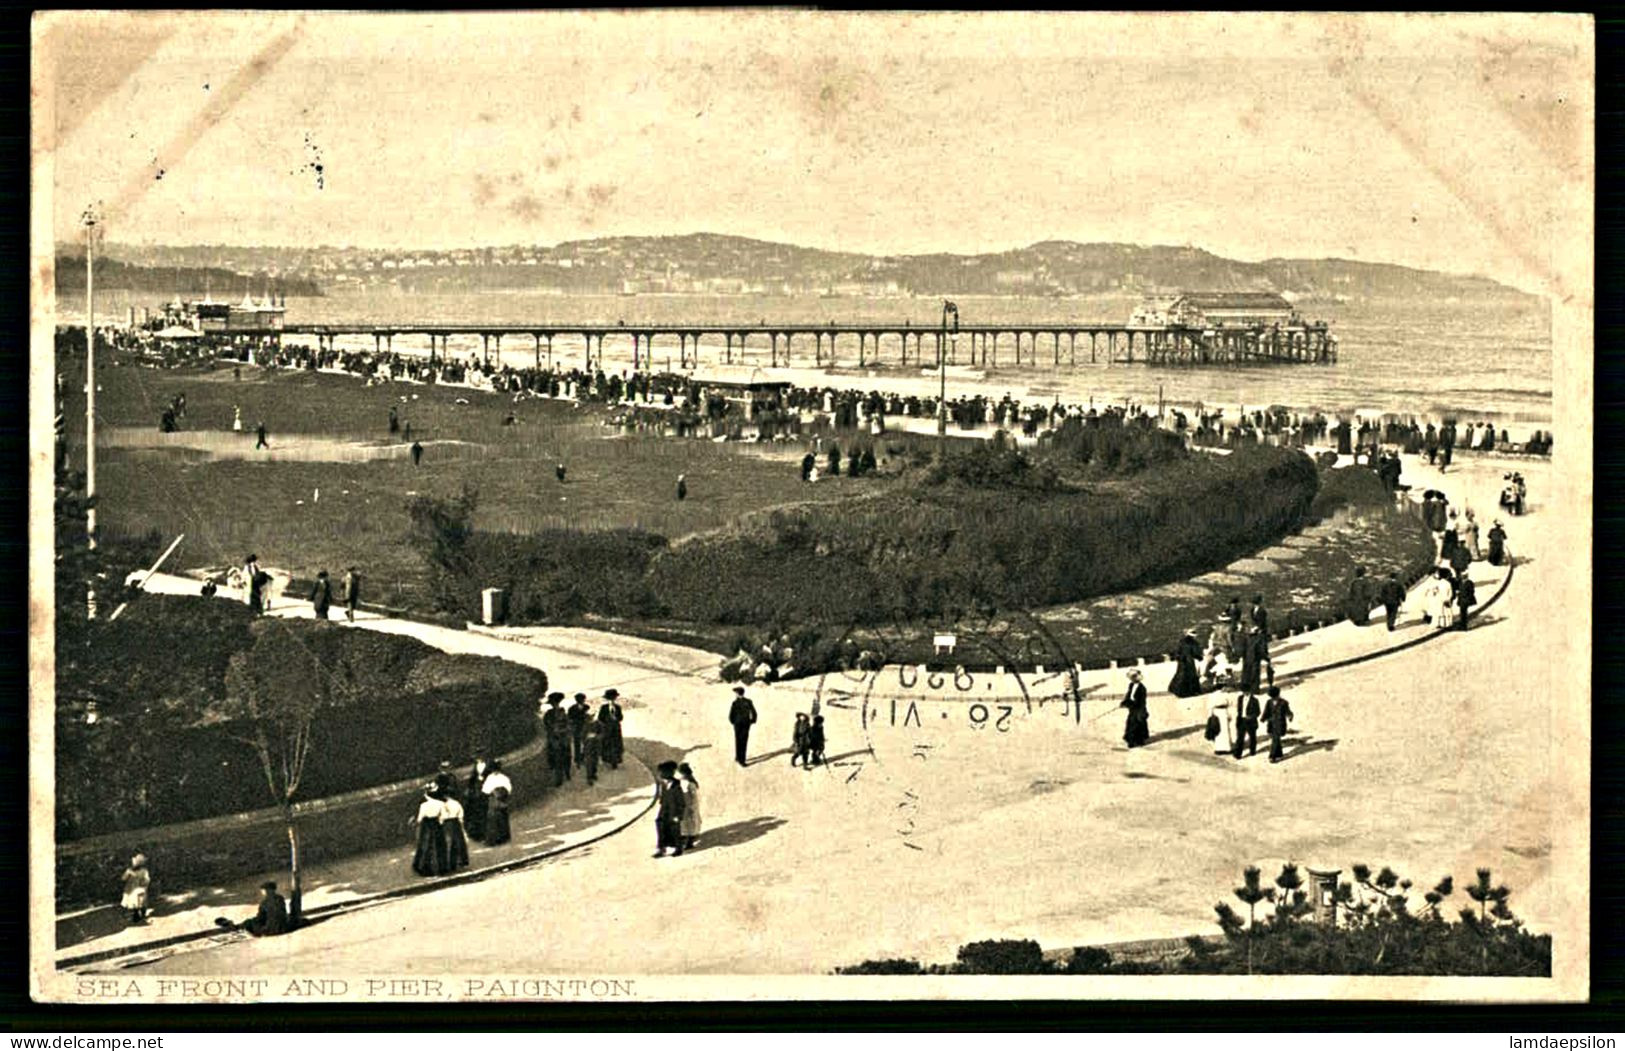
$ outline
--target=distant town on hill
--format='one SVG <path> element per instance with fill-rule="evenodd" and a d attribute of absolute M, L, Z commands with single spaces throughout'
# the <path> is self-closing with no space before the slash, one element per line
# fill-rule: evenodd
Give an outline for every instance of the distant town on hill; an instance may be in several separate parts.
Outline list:
<path fill-rule="evenodd" d="M 146 246 L 109 244 L 105 263 L 97 268 L 98 285 L 187 294 L 202 292 L 206 271 L 223 298 L 249 288 L 257 294 L 272 286 L 292 296 L 384 285 L 408 292 L 540 291 L 557 293 L 823 295 L 852 296 L 961 295 L 1060 296 L 1157 293 L 1184 290 L 1252 290 L 1277 292 L 1299 301 L 1347 301 L 1372 298 L 1506 299 L 1527 294 L 1486 278 L 1339 259 L 1272 259 L 1259 262 L 1234 261 L 1194 247 L 1048 241 L 1000 253 L 878 256 L 807 248 L 726 235 L 701 233 L 681 236 L 596 238 L 557 244 L 415 251 L 320 247 Z M 83 287 L 82 249 L 65 249 L 58 261 L 58 288 L 65 293 Z"/>

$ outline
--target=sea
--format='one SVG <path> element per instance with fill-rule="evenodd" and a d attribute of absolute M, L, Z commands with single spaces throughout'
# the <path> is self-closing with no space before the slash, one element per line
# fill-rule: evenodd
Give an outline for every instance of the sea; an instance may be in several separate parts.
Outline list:
<path fill-rule="evenodd" d="M 1002 337 L 997 368 L 956 366 L 946 370 L 948 391 L 1077 404 L 1137 403 L 1227 409 L 1283 405 L 1295 410 L 1371 416 L 1394 413 L 1432 419 L 1491 420 L 1516 431 L 1551 427 L 1553 389 L 1552 314 L 1545 299 L 1396 299 L 1301 303 L 1302 317 L 1327 321 L 1339 341 L 1337 364 L 1205 367 L 1088 364 L 1087 340 L 1079 340 L 1077 365 L 1071 365 L 1064 337 L 1058 367 L 1048 337 L 1039 337 L 1038 364 L 1015 365 L 1010 337 Z M 374 289 L 287 300 L 287 322 L 417 322 L 534 325 L 580 323 L 901 323 L 929 331 L 941 325 L 941 298 L 711 295 L 583 295 L 530 292 L 420 293 Z M 736 343 L 733 364 L 760 367 L 764 376 L 846 387 L 935 392 L 940 380 L 936 369 L 900 364 L 896 338 L 884 340 L 881 366 L 859 371 L 857 337 L 842 338 L 835 370 L 814 368 L 812 340 L 796 340 L 792 368 L 769 368 L 769 340 L 755 336 L 741 358 Z M 1046 298 L 957 296 L 961 323 L 1125 322 L 1139 301 L 1133 296 Z M 113 291 L 98 296 L 98 315 L 113 324 L 160 305 L 151 297 Z M 532 337 L 518 332 L 501 340 L 502 362 L 519 367 L 536 362 Z M 603 342 L 606 368 L 631 368 L 631 338 L 611 336 Z M 585 357 L 581 337 L 557 337 L 551 350 L 555 364 L 578 365 Z M 677 339 L 659 338 L 653 352 L 656 367 L 677 366 Z M 701 366 L 723 363 L 723 339 L 707 337 L 700 345 Z M 481 354 L 482 340 L 471 336 L 450 339 L 450 353 L 464 358 Z M 392 342 L 397 353 L 427 354 L 427 337 L 400 337 Z M 64 304 L 59 322 L 82 322 L 83 304 Z M 340 348 L 372 349 L 371 336 L 339 338 Z"/>

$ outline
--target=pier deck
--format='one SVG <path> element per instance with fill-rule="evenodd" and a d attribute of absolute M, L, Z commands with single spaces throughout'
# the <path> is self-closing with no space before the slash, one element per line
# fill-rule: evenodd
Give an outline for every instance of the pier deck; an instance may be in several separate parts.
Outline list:
<path fill-rule="evenodd" d="M 551 360 L 553 339 L 571 336 L 585 344 L 585 367 L 601 364 L 605 340 L 630 341 L 634 368 L 652 367 L 655 341 L 675 342 L 683 368 L 696 363 L 701 338 L 723 338 L 725 360 L 733 363 L 736 347 L 741 359 L 752 340 L 768 353 L 768 366 L 791 365 L 793 349 L 812 344 L 814 366 L 842 363 L 863 366 L 891 361 L 935 366 L 944 355 L 948 363 L 998 368 L 1001 348 L 1009 352 L 1004 364 L 1060 367 L 1080 364 L 1080 353 L 1091 363 L 1179 366 L 1300 364 L 1331 364 L 1336 362 L 1336 340 L 1325 324 L 1198 328 L 1178 325 L 1128 325 L 1110 322 L 1066 322 L 969 324 L 950 329 L 903 324 L 775 322 L 763 321 L 757 324 L 679 323 L 290 323 L 277 328 L 235 328 L 224 334 L 236 338 L 276 338 L 289 335 L 314 336 L 322 347 L 341 336 L 372 336 L 378 349 L 392 349 L 395 337 L 428 337 L 431 359 L 443 354 L 451 336 L 478 336 L 483 340 L 485 360 L 507 338 L 531 339 L 538 364 L 545 350 Z"/>

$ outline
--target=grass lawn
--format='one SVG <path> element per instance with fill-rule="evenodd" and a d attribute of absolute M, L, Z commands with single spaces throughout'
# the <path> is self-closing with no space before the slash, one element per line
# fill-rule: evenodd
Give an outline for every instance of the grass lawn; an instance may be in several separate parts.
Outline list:
<path fill-rule="evenodd" d="M 421 563 L 406 543 L 405 499 L 412 493 L 452 496 L 468 483 L 481 493 L 474 525 L 482 530 L 524 533 L 548 527 L 639 527 L 674 539 L 723 526 L 743 514 L 789 503 L 832 500 L 898 483 L 883 477 L 825 479 L 810 487 L 798 479 L 802 443 L 762 446 L 618 434 L 603 425 L 607 408 L 531 399 L 515 405 L 507 395 L 403 384 L 368 387 L 354 378 L 304 372 L 267 373 L 245 366 L 238 381 L 228 365 L 204 371 L 165 371 L 131 366 L 103 368 L 98 410 L 104 433 L 98 470 L 104 536 L 188 535 L 172 562 L 173 568 L 235 565 L 249 552 L 305 581 L 323 566 L 336 576 L 349 563 L 362 569 L 369 601 L 428 613 Z M 1040 618 L 1065 653 L 1082 663 L 1169 652 L 1185 629 L 1201 625 L 1201 638 L 1231 595 L 1266 594 L 1277 628 L 1334 617 L 1354 564 L 1380 579 L 1392 568 L 1403 573 L 1431 555 L 1432 540 L 1415 520 L 1369 512 L 1343 514 L 1287 542 L 1194 580 L 1045 609 Z M 744 628 L 728 626 L 588 617 L 590 625 L 729 653 Z M 926 662 L 936 624 L 894 627 L 873 641 L 897 659 Z M 426 447 L 422 466 L 413 467 L 401 441 L 388 442 L 387 415 L 392 405 Z M 189 399 L 183 434 L 171 439 L 157 435 L 157 411 L 179 390 Z M 265 420 L 273 455 L 253 452 L 253 427 Z M 1025 650 L 1031 629 L 1017 617 L 1009 644 Z M 233 405 L 241 405 L 245 433 L 230 432 Z M 688 477 L 688 498 L 675 500 L 677 474 Z M 515 428 L 501 425 L 511 408 L 522 421 Z M 559 461 L 569 468 L 566 484 L 553 476 Z M 83 419 L 69 402 L 70 425 Z"/>
<path fill-rule="evenodd" d="M 100 368 L 98 482 L 104 536 L 188 535 L 171 562 L 175 568 L 237 564 L 251 550 L 266 564 L 308 580 L 318 568 L 360 567 L 371 601 L 406 606 L 420 589 L 421 563 L 405 544 L 407 494 L 453 495 L 468 483 L 481 493 L 474 525 L 482 530 L 525 532 L 556 525 L 584 528 L 639 527 L 674 539 L 720 526 L 741 513 L 790 502 L 828 500 L 891 483 L 879 478 L 831 478 L 806 486 L 799 478 L 800 444 L 759 446 L 612 433 L 603 423 L 606 408 L 532 399 L 515 405 L 506 394 L 404 384 L 367 387 L 355 378 L 303 372 L 267 373 L 245 366 L 239 382 L 229 364 L 209 371 L 168 371 L 132 366 Z M 401 441 L 381 460 L 369 445 L 387 441 L 387 415 L 392 404 L 426 448 L 422 465 L 414 468 Z M 159 411 L 180 390 L 187 396 L 187 416 L 173 441 L 214 446 L 210 451 L 178 449 L 156 431 Z M 82 462 L 82 413 L 69 398 L 74 462 Z M 273 453 L 291 460 L 253 453 L 255 424 L 265 420 Z M 232 406 L 241 405 L 245 433 L 231 433 Z M 687 500 L 674 498 L 678 473 L 687 475 Z M 501 425 L 511 407 L 521 421 L 517 427 Z M 559 461 L 568 467 L 566 484 L 554 478 Z"/>

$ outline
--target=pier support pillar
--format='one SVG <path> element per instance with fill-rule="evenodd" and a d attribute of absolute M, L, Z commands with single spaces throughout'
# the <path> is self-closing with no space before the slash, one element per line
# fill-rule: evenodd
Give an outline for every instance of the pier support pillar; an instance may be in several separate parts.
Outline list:
<path fill-rule="evenodd" d="M 861 368 L 866 364 L 866 333 L 860 331 L 860 359 L 859 364 Z"/>

